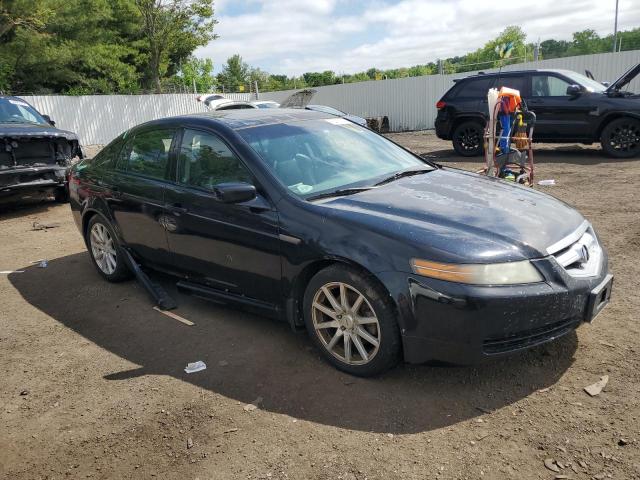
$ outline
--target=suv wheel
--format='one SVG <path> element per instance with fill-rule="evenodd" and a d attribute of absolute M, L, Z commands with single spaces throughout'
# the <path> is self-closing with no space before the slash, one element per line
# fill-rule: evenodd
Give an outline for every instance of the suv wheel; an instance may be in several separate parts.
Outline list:
<path fill-rule="evenodd" d="M 452 135 L 452 141 L 454 149 L 458 154 L 466 157 L 477 156 L 481 155 L 483 152 L 483 141 L 484 129 L 481 124 L 475 121 L 465 121 L 456 126 Z"/>
<path fill-rule="evenodd" d="M 107 280 L 111 282 L 118 282 L 130 278 L 132 274 L 125 262 L 121 249 L 117 242 L 116 237 L 111 227 L 106 220 L 96 214 L 90 219 L 86 233 L 86 241 L 91 258 L 94 265 L 100 274 Z"/>
<path fill-rule="evenodd" d="M 387 294 L 376 283 L 352 269 L 339 265 L 333 265 L 319 272 L 310 281 L 304 297 L 304 317 L 307 330 L 314 343 L 328 361 L 337 368 L 351 374 L 361 376 L 373 376 L 383 372 L 396 364 L 400 353 L 400 335 L 393 308 Z"/>
<path fill-rule="evenodd" d="M 620 158 L 630 158 L 640 154 L 640 121 L 629 117 L 624 117 L 611 121 L 603 130 L 601 136 L 601 144 L 604 152 L 611 157 Z"/>

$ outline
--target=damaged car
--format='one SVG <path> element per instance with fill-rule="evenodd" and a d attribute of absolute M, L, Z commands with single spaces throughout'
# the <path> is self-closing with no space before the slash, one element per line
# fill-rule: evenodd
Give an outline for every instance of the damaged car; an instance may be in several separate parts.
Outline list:
<path fill-rule="evenodd" d="M 32 106 L 20 98 L 8 96 L 0 96 L 0 202 L 17 201 L 28 198 L 44 197 L 53 195 L 58 202 L 66 202 L 68 198 L 67 172 L 74 159 L 83 157 L 78 138 L 75 133 L 58 129 L 49 117 L 41 114 Z"/>

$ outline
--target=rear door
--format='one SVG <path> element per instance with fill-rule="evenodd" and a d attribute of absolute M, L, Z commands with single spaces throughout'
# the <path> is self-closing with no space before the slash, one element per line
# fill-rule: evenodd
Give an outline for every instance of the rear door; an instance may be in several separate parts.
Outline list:
<path fill-rule="evenodd" d="M 170 166 L 169 160 L 173 141 L 177 131 L 175 128 L 156 127 L 138 131 L 126 140 L 118 158 L 114 172 L 109 201 L 113 215 L 120 230 L 121 239 L 135 254 L 147 262 L 159 265 L 166 265 L 168 261 L 168 246 L 164 226 L 166 211 L 164 207 L 164 194 Z"/>
<path fill-rule="evenodd" d="M 491 80 L 481 100 L 482 111 L 484 115 L 488 117 L 489 114 L 488 109 L 487 92 L 489 88 L 494 88 L 499 89 L 503 87 L 506 87 L 517 90 L 520 92 L 521 97 L 525 97 L 528 92 L 528 87 L 524 75 L 514 75 L 506 74 L 505 76 L 497 75 L 490 77 Z"/>
<path fill-rule="evenodd" d="M 170 213 L 171 223 L 167 223 L 167 236 L 175 267 L 201 283 L 234 294 L 241 295 L 266 303 L 268 307 L 279 304 L 281 272 L 278 232 L 278 217 L 276 211 L 267 200 L 247 167 L 223 140 L 212 132 L 193 129 L 184 129 L 177 159 L 175 182 L 167 188 L 165 199 L 166 207 Z M 254 184 L 258 191 L 258 197 L 248 202 L 236 204 L 223 203 L 216 198 L 215 185 L 227 182 L 244 182 Z"/>
<path fill-rule="evenodd" d="M 529 109 L 535 112 L 537 119 L 534 131 L 535 138 L 541 140 L 574 141 L 592 138 L 592 118 L 589 113 L 595 108 L 596 97 L 587 91 L 577 96 L 569 96 L 566 92 L 568 87 L 575 83 L 565 77 L 551 72 L 538 72 L 531 75 L 531 95 L 526 99 Z"/>

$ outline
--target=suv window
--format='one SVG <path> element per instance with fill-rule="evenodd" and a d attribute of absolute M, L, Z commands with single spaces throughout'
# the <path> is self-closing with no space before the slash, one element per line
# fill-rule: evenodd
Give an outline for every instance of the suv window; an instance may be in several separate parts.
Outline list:
<path fill-rule="evenodd" d="M 492 87 L 499 89 L 504 86 L 510 88 L 520 91 L 521 95 L 524 96 L 525 92 L 525 82 L 524 77 L 520 76 L 507 76 L 503 77 L 495 76 L 492 85 Z"/>
<path fill-rule="evenodd" d="M 488 91 L 491 87 L 494 80 L 491 76 L 486 78 L 476 78 L 468 80 L 462 83 L 458 89 L 457 88 L 455 98 L 471 98 L 486 97 Z"/>
<path fill-rule="evenodd" d="M 567 96 L 566 91 L 570 83 L 557 77 L 549 75 L 534 75 L 532 78 L 532 97 L 560 97 Z"/>
<path fill-rule="evenodd" d="M 215 185 L 227 182 L 252 182 L 250 173 L 242 163 L 226 145 L 215 135 L 194 130 L 185 129 L 181 145 L 178 164 L 178 175 L 179 183 L 191 186 L 213 190 Z"/>
<path fill-rule="evenodd" d="M 159 179 L 165 178 L 171 145 L 175 131 L 174 129 L 158 129 L 137 133 L 122 151 L 118 163 L 118 168 L 125 171 Z"/>

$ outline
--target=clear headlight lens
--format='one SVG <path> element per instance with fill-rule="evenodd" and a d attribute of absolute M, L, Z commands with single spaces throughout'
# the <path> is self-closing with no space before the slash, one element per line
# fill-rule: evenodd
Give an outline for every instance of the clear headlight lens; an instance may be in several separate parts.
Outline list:
<path fill-rule="evenodd" d="M 538 270 L 528 260 L 522 261 L 491 264 L 450 264 L 417 259 L 412 259 L 411 264 L 412 270 L 419 275 L 454 282 L 479 285 L 506 285 L 542 282 L 544 279 Z"/>

